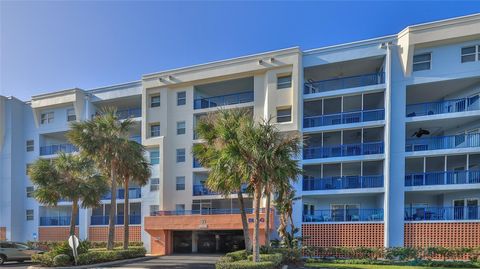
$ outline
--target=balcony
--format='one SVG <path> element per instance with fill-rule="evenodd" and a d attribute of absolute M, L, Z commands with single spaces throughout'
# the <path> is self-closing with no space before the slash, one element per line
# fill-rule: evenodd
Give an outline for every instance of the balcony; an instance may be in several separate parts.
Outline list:
<path fill-rule="evenodd" d="M 194 109 L 200 109 L 211 108 L 220 106 L 233 105 L 251 102 L 255 101 L 254 100 L 254 91 L 248 91 L 244 92 L 219 96 L 208 97 L 202 98 L 198 98 L 194 100 Z"/>
<path fill-rule="evenodd" d="M 383 209 L 379 208 L 374 209 L 357 209 L 335 210 L 330 209 L 328 210 L 315 210 L 313 213 L 315 214 L 303 214 L 303 222 L 360 222 L 379 221 L 383 221 Z"/>
<path fill-rule="evenodd" d="M 133 188 L 129 188 L 129 199 L 136 199 L 141 198 L 141 188 L 139 187 L 131 187 Z M 125 190 L 123 189 L 118 189 L 116 198 L 119 199 L 124 199 L 125 197 Z M 110 192 L 102 196 L 102 200 L 110 200 L 111 198 L 111 194 Z"/>
<path fill-rule="evenodd" d="M 197 210 L 184 210 L 162 211 L 158 211 L 153 213 L 152 215 L 155 216 L 166 216 L 187 215 L 217 215 L 228 214 L 226 215 L 235 214 L 240 214 L 240 209 L 236 208 L 221 209 L 203 208 L 205 209 Z M 245 210 L 247 214 L 253 214 L 254 210 L 253 208 L 246 208 Z M 261 208 L 259 213 L 263 213 L 265 212 L 265 208 Z"/>
<path fill-rule="evenodd" d="M 130 109 L 125 109 L 117 110 L 117 114 L 116 112 L 117 118 L 121 120 L 129 118 L 134 118 L 141 117 L 142 115 L 142 113 L 141 108 L 128 108 Z"/>
<path fill-rule="evenodd" d="M 382 154 L 384 153 L 384 141 L 378 141 L 376 142 L 370 142 L 354 144 L 345 144 L 333 146 L 315 147 L 307 147 L 303 149 L 303 159 L 314 159 L 336 157 L 357 156 L 361 155 Z"/>
<path fill-rule="evenodd" d="M 304 117 L 304 128 L 318 127 L 323 126 L 327 126 L 341 124 L 346 124 L 364 122 L 382 120 L 384 119 L 384 109 L 376 109 L 372 110 L 368 110 L 349 112 L 317 116 L 312 116 Z"/>
<path fill-rule="evenodd" d="M 197 185 L 193 185 L 193 196 L 197 196 L 214 195 L 220 195 L 216 192 L 212 191 L 205 186 L 201 184 L 195 184 Z M 246 191 L 247 185 L 245 184 L 243 184 L 241 190 L 243 194 Z"/>
<path fill-rule="evenodd" d="M 109 223 L 109 216 L 100 215 L 94 216 L 96 215 L 92 215 L 91 218 L 91 225 L 108 225 Z M 141 215 L 130 215 L 129 218 L 129 224 L 136 225 L 142 224 L 141 223 Z M 124 223 L 124 216 L 120 215 L 116 216 L 115 217 L 115 224 L 118 225 L 123 225 Z"/>
<path fill-rule="evenodd" d="M 195 158 L 193 158 L 193 168 L 201 168 L 203 167 L 199 161 Z"/>
<path fill-rule="evenodd" d="M 427 116 L 431 115 L 435 115 L 449 113 L 471 111 L 480 110 L 480 105 L 477 97 L 462 98 L 460 99 L 446 100 L 434 102 L 429 102 L 416 104 L 406 105 L 406 117 Z"/>
<path fill-rule="evenodd" d="M 137 142 L 138 144 L 142 144 L 142 141 L 141 136 L 133 136 L 129 138 L 129 140 Z"/>
<path fill-rule="evenodd" d="M 304 94 L 322 93 L 323 92 L 342 89 L 360 87 L 381 84 L 385 83 L 385 76 L 383 72 L 379 73 L 374 73 L 354 76 L 339 78 L 317 81 L 309 82 L 304 84 Z"/>
<path fill-rule="evenodd" d="M 372 188 L 376 188 L 383 187 L 383 175 L 375 175 L 371 176 L 348 176 L 336 177 L 314 178 L 303 178 L 303 191 L 326 190 L 356 189 Z"/>
<path fill-rule="evenodd" d="M 471 170 L 469 171 L 447 171 L 429 172 L 421 173 L 409 174 L 405 176 L 405 186 L 421 186 L 442 185 L 465 184 L 480 184 L 480 170 L 473 171 Z"/>
<path fill-rule="evenodd" d="M 69 226 L 71 221 L 71 216 L 47 216 L 45 217 L 40 217 L 40 221 L 39 226 Z M 76 225 L 78 225 L 79 219 L 77 214 L 76 219 Z"/>
<path fill-rule="evenodd" d="M 433 207 L 411 208 L 405 208 L 405 221 L 434 221 L 457 220 L 480 220 L 480 206 L 460 206 L 458 207 Z"/>
<path fill-rule="evenodd" d="M 447 136 L 431 137 L 427 138 L 411 139 L 406 139 L 406 146 L 405 150 L 408 152 L 419 151 L 435 150 L 446 149 L 465 148 L 476 147 L 480 147 L 480 133 L 472 133 L 470 134 L 464 134 Z"/>
<path fill-rule="evenodd" d="M 60 144 L 45 146 L 41 146 L 40 149 L 40 156 L 50 155 L 57 154 L 60 152 L 70 153 L 77 152 L 78 150 L 78 148 L 71 144 L 67 144 L 69 143 L 65 144 Z"/>

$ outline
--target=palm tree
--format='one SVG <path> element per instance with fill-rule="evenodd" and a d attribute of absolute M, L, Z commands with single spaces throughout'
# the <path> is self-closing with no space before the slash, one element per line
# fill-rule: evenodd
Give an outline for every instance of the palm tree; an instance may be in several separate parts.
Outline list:
<path fill-rule="evenodd" d="M 248 182 L 248 178 L 245 175 L 244 171 L 240 170 L 238 165 L 242 160 L 239 151 L 241 141 L 238 138 L 238 131 L 241 125 L 245 124 L 252 119 L 251 113 L 246 110 L 237 109 L 239 110 L 220 110 L 215 113 L 209 114 L 198 122 L 196 129 L 197 134 L 206 142 L 194 145 L 192 150 L 194 155 L 203 166 L 210 169 L 206 184 L 208 188 L 225 196 L 227 196 L 233 193 L 237 193 L 240 209 L 245 245 L 248 250 L 251 247 L 248 223 L 245 208 L 245 204 L 242 190 L 242 186 Z"/>
<path fill-rule="evenodd" d="M 124 249 L 128 249 L 129 241 L 129 183 L 133 182 L 140 186 L 146 185 L 151 175 L 149 162 L 145 159 L 145 148 L 136 142 L 132 141 L 124 141 L 126 142 L 122 145 L 123 151 L 122 157 L 119 163 L 119 179 L 120 179 L 125 191 L 124 198 L 124 234 L 123 245 Z"/>
<path fill-rule="evenodd" d="M 102 176 L 97 173 L 91 161 L 78 155 L 72 155 L 61 152 L 57 158 L 52 160 L 44 159 L 39 159 L 33 164 L 29 170 L 29 176 L 35 187 L 34 196 L 39 202 L 48 206 L 56 206 L 59 201 L 63 199 L 72 201 L 70 228 L 69 234 L 74 236 L 79 204 L 81 200 L 81 208 L 91 208 L 100 205 L 101 196 L 105 194 L 108 190 L 108 185 Z"/>
<path fill-rule="evenodd" d="M 91 120 L 80 122 L 73 122 L 71 125 L 71 130 L 67 135 L 70 142 L 79 148 L 81 153 L 94 161 L 97 167 L 105 176 L 110 178 L 111 194 L 111 203 L 109 215 L 109 223 L 107 249 L 112 250 L 114 246 L 115 224 L 116 198 L 118 175 L 121 160 L 125 157 L 122 146 L 128 138 L 129 132 L 132 127 L 133 123 L 130 119 L 120 120 L 117 117 L 115 108 L 107 108 L 102 110 L 100 114 Z"/>
<path fill-rule="evenodd" d="M 239 131 L 240 149 L 240 153 L 243 162 L 238 163 L 242 170 L 247 174 L 254 192 L 254 229 L 253 234 L 254 238 L 253 243 L 253 262 L 259 261 L 259 250 L 260 201 L 262 198 L 262 192 L 267 184 L 268 191 L 277 184 L 284 182 L 290 182 L 290 179 L 296 179 L 301 171 L 298 166 L 296 159 L 300 151 L 300 140 L 297 135 L 285 135 L 278 131 L 274 124 L 269 120 L 260 123 L 250 122 L 242 126 Z M 266 208 L 268 217 L 271 208 Z M 267 204 L 271 200 L 267 196 Z M 274 182 L 266 184 L 270 181 Z M 266 228 L 268 234 L 268 226 Z"/>

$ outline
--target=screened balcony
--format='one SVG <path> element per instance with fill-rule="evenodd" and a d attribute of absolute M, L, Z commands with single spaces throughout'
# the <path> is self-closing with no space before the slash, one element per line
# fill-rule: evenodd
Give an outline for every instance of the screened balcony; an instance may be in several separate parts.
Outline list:
<path fill-rule="evenodd" d="M 109 216 L 107 215 L 92 215 L 91 218 L 90 225 L 109 225 Z M 141 224 L 141 215 L 129 215 L 129 224 L 136 225 Z M 124 216 L 122 215 L 116 215 L 115 218 L 115 224 L 118 225 L 123 225 L 124 223 Z"/>
<path fill-rule="evenodd" d="M 470 78 L 466 79 L 452 80 L 448 81 L 414 85 L 407 87 L 407 96 L 406 117 L 426 116 L 450 113 L 473 111 L 480 110 L 480 103 L 479 96 L 480 92 L 476 90 L 480 84 L 480 78 Z"/>
<path fill-rule="evenodd" d="M 456 220 L 480 220 L 480 208 L 477 204 L 477 206 L 473 206 L 439 207 L 425 207 L 407 208 L 405 211 L 405 221 L 433 221 Z"/>
<path fill-rule="evenodd" d="M 40 156 L 51 155 L 57 154 L 60 152 L 69 153 L 78 152 L 78 148 L 75 146 L 71 144 L 67 143 L 63 144 L 56 144 L 45 146 L 41 146 L 40 149 Z"/>
<path fill-rule="evenodd" d="M 309 67 L 304 69 L 304 94 L 311 94 L 344 89 L 371 86 L 385 83 L 385 76 L 383 71 L 384 57 L 375 57 L 328 64 Z"/>
<path fill-rule="evenodd" d="M 118 119 L 123 120 L 128 118 L 135 119 L 142 117 L 142 99 L 141 95 L 136 95 L 134 96 L 122 97 L 118 98 L 108 99 L 103 100 L 97 99 L 94 100 L 95 112 L 92 116 L 93 117 L 102 113 L 103 110 L 107 108 L 116 108 L 116 115 Z"/>
<path fill-rule="evenodd" d="M 384 119 L 384 92 L 376 92 L 378 93 L 360 94 L 356 95 L 331 98 L 327 98 L 311 101 L 305 101 L 304 106 L 304 128 L 308 128 L 341 124 L 355 123 L 382 120 Z"/>
<path fill-rule="evenodd" d="M 103 204 L 96 208 L 92 209 L 92 213 L 90 219 L 90 225 L 109 225 L 109 220 L 110 204 Z M 136 225 L 141 224 L 141 203 L 138 202 L 134 203 L 129 203 L 129 224 Z M 116 209 L 116 214 L 114 219 L 116 225 L 124 225 L 124 203 L 118 203 Z"/>
<path fill-rule="evenodd" d="M 312 134 L 304 138 L 305 144 L 303 151 L 303 159 L 312 159 L 338 157 L 355 156 L 363 155 L 380 154 L 384 153 L 384 144 L 383 139 L 384 135 L 384 131 L 383 127 L 378 127 L 374 128 L 364 128 L 349 130 L 345 130 L 330 132 L 325 132 L 317 134 Z"/>
<path fill-rule="evenodd" d="M 317 210 L 313 211 L 313 214 L 303 214 L 303 222 L 360 222 L 379 221 L 383 221 L 383 208 L 346 208 L 330 209 L 321 210 Z"/>
<path fill-rule="evenodd" d="M 466 133 L 454 135 L 442 136 L 431 137 L 416 139 L 406 139 L 406 151 L 408 152 L 447 149 L 463 148 L 480 147 L 480 133 L 474 132 L 476 133 Z"/>
<path fill-rule="evenodd" d="M 136 199 L 141 198 L 141 188 L 139 187 L 129 187 L 129 199 Z M 119 199 L 125 199 L 125 189 L 123 188 L 119 189 L 117 189 L 117 193 L 116 198 Z M 101 199 L 104 200 L 110 200 L 111 198 L 111 192 L 108 193 L 104 195 L 103 195 Z"/>
<path fill-rule="evenodd" d="M 480 184 L 480 154 L 471 154 L 469 155 L 460 155 L 442 156 L 418 158 L 410 158 L 406 159 L 405 186 L 409 187 L 414 186 L 452 185 L 463 184 Z"/>
<path fill-rule="evenodd" d="M 71 221 L 71 206 L 65 206 L 49 207 L 39 206 L 39 226 L 69 226 Z M 77 211 L 76 221 L 76 225 L 78 225 L 79 220 Z"/>
<path fill-rule="evenodd" d="M 254 100 L 254 94 L 253 77 L 244 78 L 231 80 L 200 85 L 196 85 L 194 88 L 194 109 L 202 109 L 241 104 L 255 101 Z"/>
<path fill-rule="evenodd" d="M 303 191 L 328 190 L 357 189 L 379 188 L 383 186 L 384 182 L 383 175 L 383 161 L 366 161 L 364 162 L 341 163 L 329 164 L 313 165 L 305 166 L 304 169 L 305 173 L 303 177 Z"/>

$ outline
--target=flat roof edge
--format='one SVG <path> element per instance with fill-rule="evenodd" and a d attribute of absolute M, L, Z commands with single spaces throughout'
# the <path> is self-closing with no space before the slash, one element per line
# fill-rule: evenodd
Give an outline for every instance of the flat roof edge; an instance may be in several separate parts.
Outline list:
<path fill-rule="evenodd" d="M 348 48 L 352 48 L 360 46 L 369 45 L 377 43 L 379 43 L 387 41 L 394 41 L 398 35 L 394 34 L 396 35 L 391 35 L 379 37 L 374 38 L 351 42 L 334 45 L 323 47 L 311 49 L 303 51 L 303 54 L 306 55 L 322 52 L 326 52 L 334 50 L 339 50 Z"/>

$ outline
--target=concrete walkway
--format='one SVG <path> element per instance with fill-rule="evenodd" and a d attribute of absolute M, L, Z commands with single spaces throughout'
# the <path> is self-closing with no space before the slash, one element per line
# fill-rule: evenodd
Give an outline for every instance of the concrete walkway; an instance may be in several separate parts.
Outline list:
<path fill-rule="evenodd" d="M 145 261 L 134 263 L 130 263 L 122 265 L 118 265 L 113 267 L 107 267 L 110 268 L 130 268 L 134 269 L 141 268 L 161 268 L 184 269 L 213 269 L 215 268 L 214 264 L 222 255 L 204 254 L 176 254 L 178 255 L 163 256 L 152 259 Z"/>

